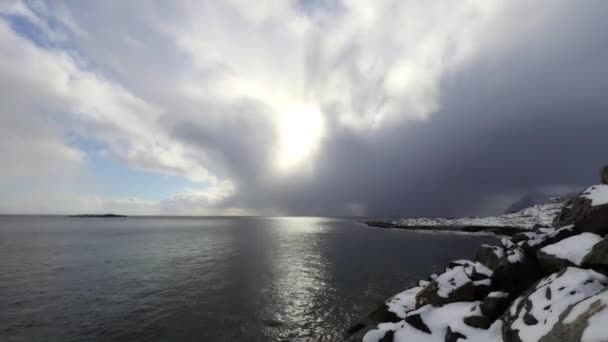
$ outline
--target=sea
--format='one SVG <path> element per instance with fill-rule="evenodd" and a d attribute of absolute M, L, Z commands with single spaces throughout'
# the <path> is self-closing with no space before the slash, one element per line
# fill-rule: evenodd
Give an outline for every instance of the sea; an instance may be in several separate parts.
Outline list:
<path fill-rule="evenodd" d="M 57 216 L 0 216 L 0 341 L 339 341 L 348 327 L 388 298 L 445 267 L 451 259 L 473 258 L 477 246 L 494 240 L 488 237 L 367 227 L 360 218 L 291 217 L 162 217 L 84 218 Z"/>

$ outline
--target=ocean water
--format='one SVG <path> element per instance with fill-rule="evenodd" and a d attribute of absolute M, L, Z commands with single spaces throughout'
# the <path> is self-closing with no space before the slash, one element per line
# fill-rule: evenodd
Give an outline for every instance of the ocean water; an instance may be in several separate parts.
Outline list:
<path fill-rule="evenodd" d="M 475 247 L 491 238 L 370 228 L 353 219 L 327 218 L 177 218 L 158 217 L 138 218 L 78 218 L 43 216 L 0 216 L 0 341 L 335 341 L 360 316 L 388 297 L 445 266 L 450 259 L 474 257 Z"/>

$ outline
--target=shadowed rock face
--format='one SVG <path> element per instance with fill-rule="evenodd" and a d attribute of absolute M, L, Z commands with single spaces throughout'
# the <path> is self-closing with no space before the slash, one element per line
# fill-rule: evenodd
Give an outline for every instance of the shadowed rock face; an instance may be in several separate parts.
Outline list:
<path fill-rule="evenodd" d="M 608 236 L 600 242 L 595 245 L 594 246 L 589 254 L 585 258 L 582 263 L 584 267 L 586 267 L 594 269 L 605 274 L 608 274 Z"/>
<path fill-rule="evenodd" d="M 600 174 L 601 180 L 603 184 L 608 184 L 608 165 L 606 165 L 600 170 Z"/>

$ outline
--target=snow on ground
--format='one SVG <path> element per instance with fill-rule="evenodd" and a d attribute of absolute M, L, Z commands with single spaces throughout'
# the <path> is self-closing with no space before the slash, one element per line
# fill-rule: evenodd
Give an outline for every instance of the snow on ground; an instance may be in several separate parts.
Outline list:
<path fill-rule="evenodd" d="M 564 239 L 552 245 L 548 245 L 540 250 L 547 255 L 553 255 L 560 259 L 568 260 L 577 266 L 581 264 L 584 258 L 591 250 L 594 245 L 602 240 L 602 237 L 596 234 L 590 233 L 584 233 Z"/>
<path fill-rule="evenodd" d="M 600 184 L 592 186 L 583 192 L 582 197 L 592 200 L 592 206 L 598 206 L 608 204 L 608 185 L 604 184 Z"/>
<path fill-rule="evenodd" d="M 547 227 L 552 225 L 554 217 L 558 214 L 561 209 L 563 202 L 556 201 L 530 207 L 517 212 L 507 214 L 499 216 L 483 217 L 476 217 L 456 218 L 452 219 L 446 218 L 417 218 L 397 219 L 394 223 L 401 226 L 416 227 L 453 227 L 455 228 L 468 226 L 489 227 L 516 227 L 524 229 L 530 229 L 538 225 Z"/>

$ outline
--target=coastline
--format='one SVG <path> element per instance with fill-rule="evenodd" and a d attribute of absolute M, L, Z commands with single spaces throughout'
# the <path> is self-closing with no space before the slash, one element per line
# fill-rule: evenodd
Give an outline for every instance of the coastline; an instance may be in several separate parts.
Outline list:
<path fill-rule="evenodd" d="M 497 245 L 481 245 L 471 260 L 456 260 L 450 263 L 441 274 L 434 274 L 388 299 L 353 325 L 344 334 L 344 341 L 384 342 L 389 341 L 443 341 L 447 342 L 468 341 L 500 341 L 504 342 L 547 341 L 602 341 L 608 321 L 608 184 L 593 185 L 578 195 L 565 201 L 554 201 L 497 217 L 448 219 L 414 219 L 380 220 L 364 222 L 370 227 L 388 229 L 401 229 L 432 233 L 481 234 L 502 237 Z M 496 222 L 516 222 L 516 225 L 495 225 Z M 588 339 L 583 336 L 596 336 L 600 339 Z"/>

